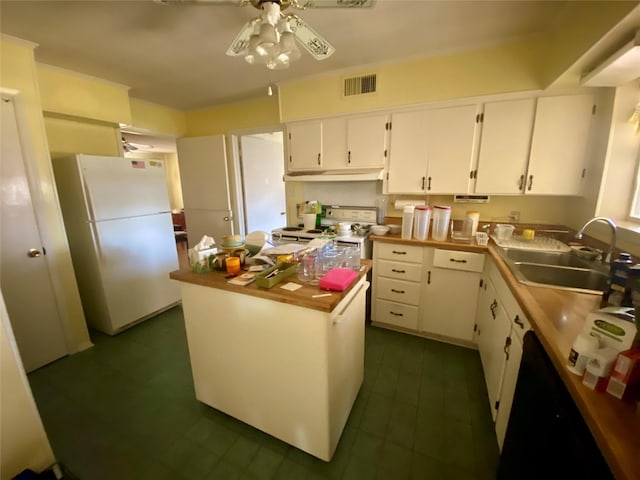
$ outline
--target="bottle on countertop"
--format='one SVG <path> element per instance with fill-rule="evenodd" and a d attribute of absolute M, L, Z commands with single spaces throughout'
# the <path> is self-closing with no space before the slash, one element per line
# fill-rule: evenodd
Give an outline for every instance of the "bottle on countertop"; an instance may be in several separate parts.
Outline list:
<path fill-rule="evenodd" d="M 413 222 L 414 212 L 415 206 L 411 205 L 408 205 L 403 208 L 402 226 L 401 235 L 401 239 L 412 239 Z"/>
<path fill-rule="evenodd" d="M 619 257 L 611 262 L 609 285 L 603 296 L 603 302 L 610 306 L 623 306 L 626 297 L 631 298 L 631 292 L 628 291 L 629 275 L 630 270 L 633 265 L 630 253 L 620 253 Z"/>

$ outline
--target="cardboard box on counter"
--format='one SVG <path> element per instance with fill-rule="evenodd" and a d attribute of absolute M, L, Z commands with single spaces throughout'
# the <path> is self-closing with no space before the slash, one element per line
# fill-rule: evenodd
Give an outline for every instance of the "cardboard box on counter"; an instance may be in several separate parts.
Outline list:
<path fill-rule="evenodd" d="M 630 395 L 632 391 L 636 394 L 639 390 L 640 384 L 640 348 L 636 348 L 620 352 L 613 367 L 606 391 L 617 398 L 621 399 Z"/>

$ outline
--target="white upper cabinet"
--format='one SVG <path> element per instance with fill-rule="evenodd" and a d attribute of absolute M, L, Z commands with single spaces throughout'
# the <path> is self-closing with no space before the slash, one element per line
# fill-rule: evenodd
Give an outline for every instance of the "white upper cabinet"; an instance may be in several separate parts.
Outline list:
<path fill-rule="evenodd" d="M 386 154 L 386 146 L 388 119 L 386 115 L 371 116 L 354 118 L 347 119 L 347 167 L 354 168 L 383 168 Z"/>
<path fill-rule="evenodd" d="M 478 112 L 478 105 L 461 106 L 409 112 L 393 113 L 390 142 L 390 154 L 386 189 L 386 193 L 420 193 L 439 194 L 468 193 L 475 153 Z"/>
<path fill-rule="evenodd" d="M 536 117 L 533 133 L 525 193 L 576 195 L 580 195 L 586 162 L 589 137 L 594 109 L 594 100 L 591 94 L 548 97 L 540 97 L 537 102 Z"/>
<path fill-rule="evenodd" d="M 322 136 L 323 126 L 321 122 L 307 122 L 287 126 L 288 152 L 286 161 L 287 165 L 287 170 L 292 171 L 319 170 L 323 169 L 322 160 Z"/>
<path fill-rule="evenodd" d="M 484 104 L 481 140 L 479 151 L 475 190 L 477 193 L 490 194 L 521 194 L 524 189 L 535 114 L 535 98 L 493 102 Z"/>
<path fill-rule="evenodd" d="M 387 115 L 378 115 L 352 118 L 340 117 L 326 119 L 319 121 L 291 124 L 287 126 L 289 154 L 287 160 L 287 171 L 297 171 L 383 168 L 385 159 L 387 138 Z"/>

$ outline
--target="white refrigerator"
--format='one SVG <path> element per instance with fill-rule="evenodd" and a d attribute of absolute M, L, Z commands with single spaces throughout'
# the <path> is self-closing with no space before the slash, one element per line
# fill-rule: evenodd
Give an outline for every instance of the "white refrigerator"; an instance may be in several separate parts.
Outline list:
<path fill-rule="evenodd" d="M 179 268 L 163 162 L 155 160 L 83 155 L 70 156 L 53 160 L 55 178 L 76 277 L 86 319 L 90 326 L 111 335 L 171 307 L 180 301 L 179 286 L 168 277 L 170 272 Z"/>

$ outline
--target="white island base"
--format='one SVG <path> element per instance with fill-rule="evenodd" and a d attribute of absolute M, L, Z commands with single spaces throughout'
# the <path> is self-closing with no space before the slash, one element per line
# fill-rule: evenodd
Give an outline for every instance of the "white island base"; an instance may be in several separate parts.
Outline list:
<path fill-rule="evenodd" d="M 181 282 L 183 307 L 189 351 L 197 399 L 202 402 L 325 461 L 331 460 L 358 392 L 363 382 L 364 356 L 365 291 L 370 286 L 363 275 L 332 311 L 327 312 L 249 295 L 234 291 Z"/>

